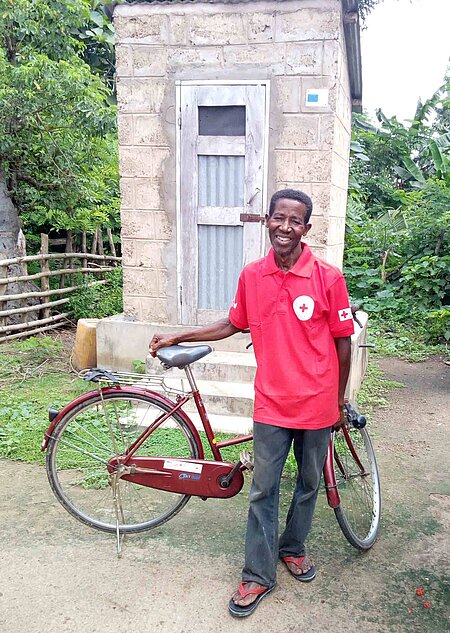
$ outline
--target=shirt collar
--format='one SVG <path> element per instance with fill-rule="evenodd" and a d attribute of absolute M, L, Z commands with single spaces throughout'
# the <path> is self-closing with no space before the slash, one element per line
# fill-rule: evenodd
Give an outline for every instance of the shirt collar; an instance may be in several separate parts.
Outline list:
<path fill-rule="evenodd" d="M 291 273 L 301 277 L 309 278 L 311 276 L 315 261 L 315 257 L 307 244 L 302 242 L 302 252 L 299 258 L 295 264 L 287 273 Z M 281 272 L 276 263 L 273 248 L 271 248 L 268 253 L 263 262 L 263 270 L 262 272 L 263 276 Z"/>

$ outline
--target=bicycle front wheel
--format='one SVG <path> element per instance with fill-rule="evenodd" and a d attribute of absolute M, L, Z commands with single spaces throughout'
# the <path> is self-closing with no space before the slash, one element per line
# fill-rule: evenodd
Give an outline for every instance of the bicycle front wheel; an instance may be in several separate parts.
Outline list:
<path fill-rule="evenodd" d="M 48 444 L 46 460 L 47 473 L 51 488 L 59 501 L 69 513 L 85 524 L 106 532 L 116 532 L 118 522 L 120 533 L 136 533 L 158 526 L 169 520 L 185 506 L 190 496 L 150 488 L 119 478 L 114 481 L 107 468 L 109 460 L 120 455 L 157 419 L 170 410 L 169 406 L 145 394 L 139 395 L 122 391 L 96 396 L 74 407 L 58 423 Z M 199 449 L 196 439 L 183 419 L 176 412 L 156 429 L 135 454 L 155 457 L 199 458 Z"/>
<path fill-rule="evenodd" d="M 334 466 L 337 486 L 341 502 L 339 506 L 334 509 L 337 520 L 343 533 L 352 546 L 361 550 L 367 550 L 375 543 L 379 527 L 381 510 L 380 484 L 377 464 L 372 444 L 366 428 L 359 429 L 346 427 L 334 438 Z"/>

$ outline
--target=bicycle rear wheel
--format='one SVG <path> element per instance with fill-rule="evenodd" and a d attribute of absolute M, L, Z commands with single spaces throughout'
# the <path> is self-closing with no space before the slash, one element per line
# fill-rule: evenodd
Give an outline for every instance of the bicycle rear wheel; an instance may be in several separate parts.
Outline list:
<path fill-rule="evenodd" d="M 341 502 L 339 506 L 334 509 L 337 520 L 343 533 L 352 546 L 361 550 L 367 550 L 375 543 L 379 527 L 381 510 L 380 484 L 377 464 L 372 444 L 366 428 L 359 429 L 351 427 L 346 427 L 334 438 L 334 466 L 337 486 Z"/>
<path fill-rule="evenodd" d="M 97 396 L 77 405 L 63 417 L 54 430 L 47 449 L 46 464 L 48 478 L 53 492 L 65 509 L 81 522 L 105 532 L 116 532 L 118 519 L 120 533 L 136 533 L 158 526 L 169 520 L 185 506 L 191 496 L 154 489 L 119 478 L 116 484 L 116 503 L 113 494 L 112 477 L 107 468 L 109 460 L 123 453 L 153 421 L 170 410 L 169 406 L 147 395 L 138 395 L 121 391 Z M 156 429 L 138 450 L 136 455 L 191 458 L 196 458 L 200 455 L 196 439 L 183 419 L 176 412 Z"/>

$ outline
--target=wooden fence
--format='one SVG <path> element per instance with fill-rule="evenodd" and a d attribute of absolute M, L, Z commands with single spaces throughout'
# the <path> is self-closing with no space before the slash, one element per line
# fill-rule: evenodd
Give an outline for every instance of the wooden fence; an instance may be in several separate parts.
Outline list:
<path fill-rule="evenodd" d="M 39 253 L 35 255 L 26 255 L 25 239 L 19 240 L 17 257 L 0 260 L 0 342 L 28 336 L 60 327 L 70 319 L 70 312 L 63 308 L 70 300 L 70 295 L 83 288 L 107 283 L 104 273 L 116 269 L 120 264 L 121 258 L 117 256 L 111 233 L 108 229 L 108 238 L 110 254 L 105 253 L 101 231 L 98 229 L 92 237 L 91 247 L 88 251 L 86 233 L 81 233 L 81 248 L 79 253 L 73 249 L 74 239 L 72 232 L 68 231 L 67 238 L 52 240 L 45 234 L 41 234 L 41 244 Z M 29 275 L 28 268 L 29 262 L 37 262 L 39 271 Z M 50 248 L 57 245 L 66 247 L 64 252 L 50 252 Z M 75 274 L 78 278 L 74 284 L 73 280 Z M 92 280 L 92 275 L 99 278 Z"/>

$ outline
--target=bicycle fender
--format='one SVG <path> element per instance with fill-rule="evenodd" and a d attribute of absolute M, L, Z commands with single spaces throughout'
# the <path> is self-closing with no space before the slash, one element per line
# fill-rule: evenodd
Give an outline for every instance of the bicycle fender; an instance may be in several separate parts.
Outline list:
<path fill-rule="evenodd" d="M 41 452 L 47 449 L 49 440 L 55 428 L 62 418 L 76 406 L 92 399 L 97 399 L 99 395 L 99 390 L 95 390 L 86 393 L 79 396 L 69 403 L 58 412 L 45 432 L 43 441 L 41 445 Z M 133 387 L 109 386 L 101 389 L 101 393 L 104 395 L 112 393 L 123 393 L 149 396 L 158 402 L 172 408 L 175 403 L 160 393 Z M 181 408 L 176 413 L 181 417 L 191 432 L 197 445 L 200 460 L 204 458 L 203 446 L 199 434 L 192 421 Z"/>
<path fill-rule="evenodd" d="M 329 444 L 326 458 L 323 470 L 324 480 L 328 504 L 333 509 L 339 506 L 341 502 L 337 486 L 335 473 L 334 470 L 334 456 L 333 437 L 332 437 Z"/>

